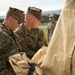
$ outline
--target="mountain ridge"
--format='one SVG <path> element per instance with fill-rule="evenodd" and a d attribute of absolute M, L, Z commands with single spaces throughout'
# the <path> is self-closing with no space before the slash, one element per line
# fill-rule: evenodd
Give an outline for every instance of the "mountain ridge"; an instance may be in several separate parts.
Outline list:
<path fill-rule="evenodd" d="M 57 10 L 53 10 L 49 11 L 43 11 L 42 15 L 43 14 L 44 15 L 55 14 L 60 14 L 61 13 L 61 9 Z"/>
<path fill-rule="evenodd" d="M 4 19 L 6 17 L 4 16 L 0 16 L 0 19 Z"/>

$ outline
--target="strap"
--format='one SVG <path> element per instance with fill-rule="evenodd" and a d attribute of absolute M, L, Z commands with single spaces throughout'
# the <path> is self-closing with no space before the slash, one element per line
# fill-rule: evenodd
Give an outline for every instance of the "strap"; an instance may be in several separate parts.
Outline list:
<path fill-rule="evenodd" d="M 28 63 L 30 67 L 27 75 L 33 75 L 35 68 L 36 64 L 34 63 Z"/>

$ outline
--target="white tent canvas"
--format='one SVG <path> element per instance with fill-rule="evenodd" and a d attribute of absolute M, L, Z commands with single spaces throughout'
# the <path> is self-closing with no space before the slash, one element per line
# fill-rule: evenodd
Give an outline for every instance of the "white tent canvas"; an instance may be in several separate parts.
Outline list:
<path fill-rule="evenodd" d="M 52 37 L 48 47 L 47 52 L 45 56 L 45 58 L 43 62 L 41 67 L 45 69 L 49 69 L 53 74 L 54 72 L 54 75 L 75 75 L 75 70 L 74 72 L 75 68 L 75 47 L 74 49 L 75 45 L 75 0 L 67 0 L 64 8 L 61 13 L 55 29 Z"/>

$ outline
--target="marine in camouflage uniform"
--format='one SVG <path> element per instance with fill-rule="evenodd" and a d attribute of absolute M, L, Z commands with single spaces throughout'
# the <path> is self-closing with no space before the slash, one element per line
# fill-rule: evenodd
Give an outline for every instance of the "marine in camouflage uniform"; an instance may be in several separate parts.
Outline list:
<path fill-rule="evenodd" d="M 50 24 L 49 22 L 47 29 L 48 27 L 48 42 L 49 42 L 51 38 L 56 25 L 56 23 L 54 19 L 54 16 L 52 15 L 50 15 L 49 19 L 50 17 Z"/>
<path fill-rule="evenodd" d="M 31 59 L 34 55 L 41 47 L 45 45 L 46 46 L 47 46 L 47 42 L 42 29 L 37 28 L 39 27 L 33 28 L 30 29 L 32 30 L 29 30 L 25 27 L 27 26 L 23 24 L 15 31 L 17 35 L 18 34 L 21 38 L 25 39 L 24 40 L 23 44 L 24 42 L 24 46 L 21 42 L 22 49 L 25 53 L 26 51 L 27 56 Z M 40 17 L 41 13 L 39 10 L 37 13 L 37 8 L 33 7 L 29 7 L 28 9 L 28 13 L 29 13 L 35 16 L 36 18 Z M 40 14 L 39 16 L 38 13 Z M 38 15 L 38 17 L 36 16 Z"/>
<path fill-rule="evenodd" d="M 48 25 L 48 40 L 52 39 L 51 38 L 56 25 L 56 23 L 54 23 L 50 22 Z"/>
<path fill-rule="evenodd" d="M 12 38 L 12 33 L 9 31 L 8 30 L 5 26 L 6 25 L 0 24 L 0 75 L 15 75 L 14 72 L 11 71 L 13 71 L 10 65 L 8 60 L 10 59 L 8 59 L 9 57 L 10 56 L 18 52 L 18 49 L 13 39 Z"/>
<path fill-rule="evenodd" d="M 8 30 L 8 27 L 5 25 L 3 24 L 5 23 L 1 24 L 0 22 L 0 75 L 16 75 L 13 70 L 9 62 L 9 56 L 10 56 L 20 51 L 17 51 L 21 48 L 18 42 L 17 37 L 13 32 L 12 30 Z M 15 16 L 15 12 L 16 13 L 16 14 L 22 11 L 15 8 L 11 8 L 10 6 L 8 13 L 9 15 L 9 11 L 12 12 L 13 10 L 14 13 L 11 14 Z M 19 13 L 19 17 L 21 17 L 21 16 L 23 12 L 20 14 Z M 6 22 L 6 18 L 5 21 L 4 22 Z M 16 10 L 17 11 L 15 11 L 15 10 Z M 16 15 L 16 17 L 17 17 L 17 16 Z M 22 18 L 20 18 L 20 19 L 21 19 Z"/>
<path fill-rule="evenodd" d="M 24 38 L 24 43 L 23 41 L 24 45 L 21 43 L 22 49 L 22 51 L 26 52 L 26 53 L 29 58 L 33 58 L 32 57 L 42 46 L 46 45 L 47 47 L 47 44 L 45 44 L 46 40 L 44 34 L 42 30 L 38 28 L 34 28 L 30 30 L 26 29 L 24 25 L 23 24 L 15 31 L 17 35 L 18 34 L 20 37 Z"/>

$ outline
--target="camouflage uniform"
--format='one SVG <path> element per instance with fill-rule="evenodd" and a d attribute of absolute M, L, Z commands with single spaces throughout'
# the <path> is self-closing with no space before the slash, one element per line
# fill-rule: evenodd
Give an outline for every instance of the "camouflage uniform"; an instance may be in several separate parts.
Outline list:
<path fill-rule="evenodd" d="M 15 75 L 15 74 L 11 67 L 9 63 L 9 56 L 10 56 L 18 52 L 18 48 L 16 44 L 15 45 L 15 41 L 17 41 L 16 39 L 14 42 L 13 38 L 16 36 L 12 36 L 15 34 L 12 35 L 13 31 L 12 33 L 9 31 L 8 30 L 5 25 L 4 25 L 0 23 L 0 75 Z"/>
<path fill-rule="evenodd" d="M 12 23 L 13 24 L 11 21 L 11 25 L 10 22 L 11 19 L 7 19 L 11 16 L 15 19 L 13 20 L 17 20 L 18 22 L 18 24 L 20 24 L 24 22 L 24 16 L 23 18 L 24 14 L 24 11 L 20 10 L 15 8 L 9 7 L 9 9 L 6 14 L 6 17 L 2 25 L 0 22 L 0 75 L 16 75 L 13 70 L 9 62 L 9 56 L 10 56 L 18 52 L 18 50 L 21 51 L 21 47 L 18 41 L 19 40 L 20 41 L 17 36 L 18 35 L 14 34 L 12 30 L 10 29 L 13 29 L 15 25 L 14 24 L 13 28 L 11 28 Z M 8 30 L 8 26 L 9 26 L 9 29 L 11 30 Z M 15 22 L 13 23 L 15 24 Z M 10 27 L 9 25 L 10 24 Z"/>
<path fill-rule="evenodd" d="M 52 23 L 51 21 L 48 25 L 48 40 L 49 42 L 51 38 L 55 27 L 56 26 L 56 22 Z"/>
<path fill-rule="evenodd" d="M 45 45 L 46 40 L 44 36 L 44 34 L 42 30 L 38 28 L 34 28 L 30 30 L 27 30 L 23 24 L 15 31 L 17 35 L 18 34 L 23 40 L 24 38 L 24 41 L 25 42 L 21 43 L 22 49 L 25 53 L 26 51 L 26 53 L 29 58 L 33 58 L 32 57 L 35 53 L 36 52 L 43 46 Z M 24 43 L 24 44 L 23 45 L 23 43 Z"/>

